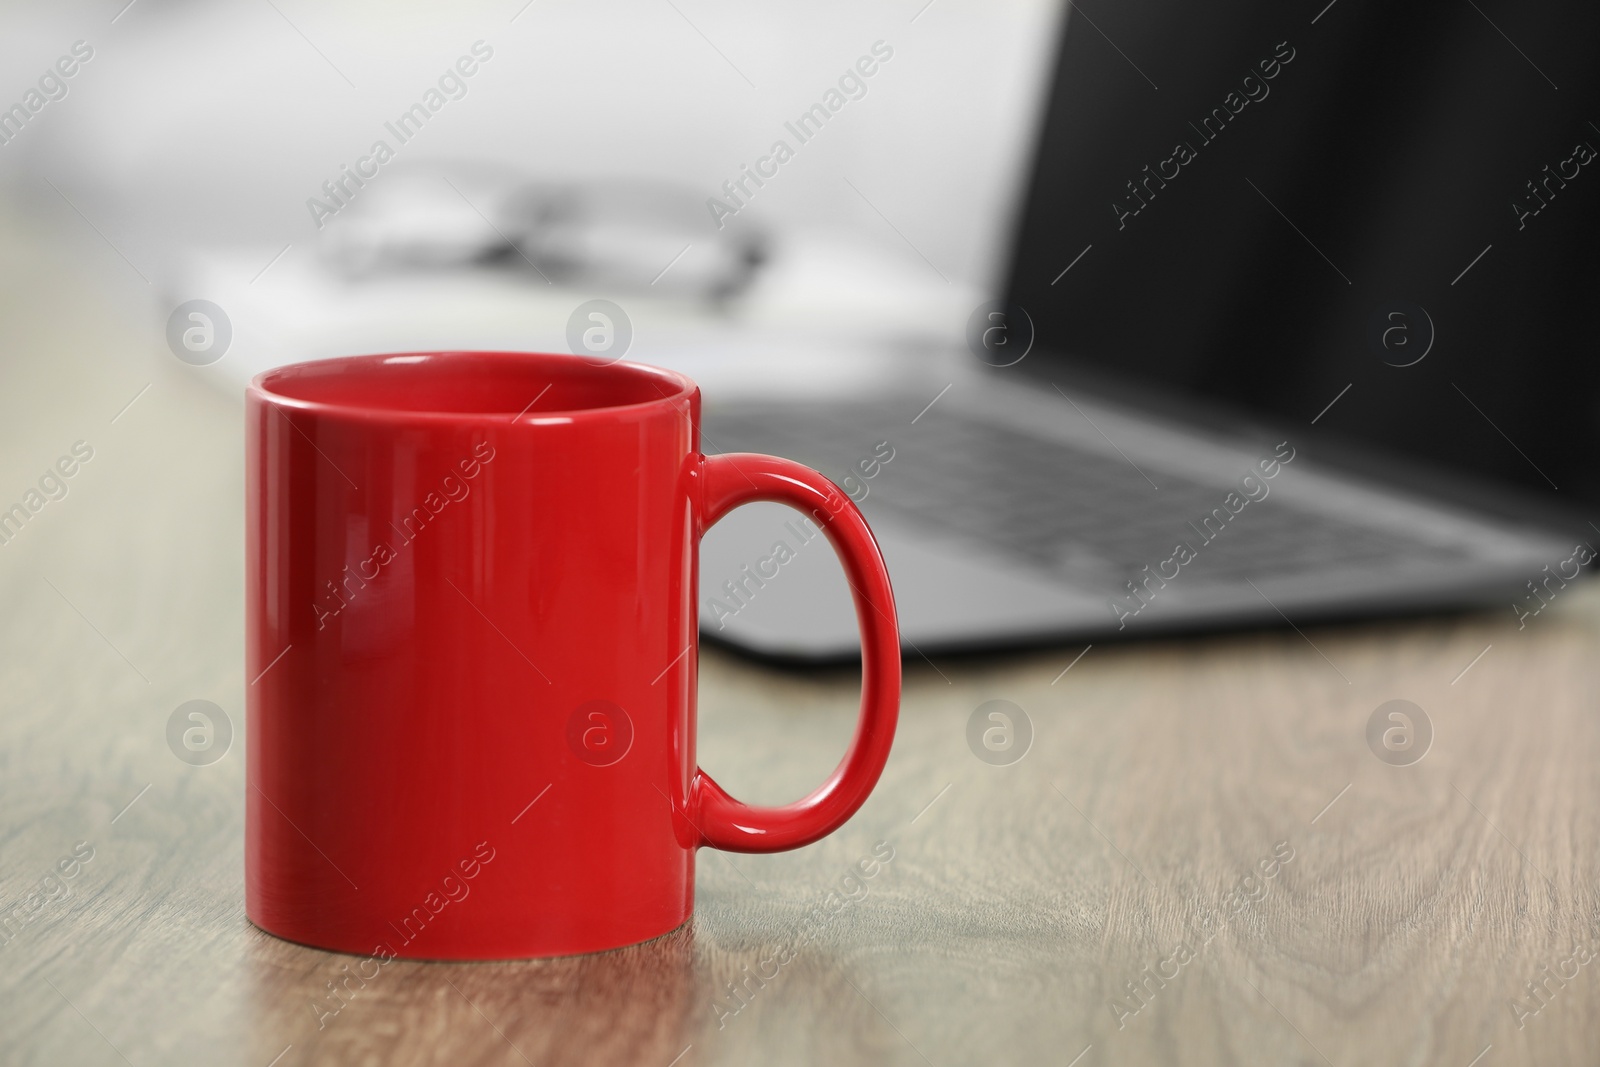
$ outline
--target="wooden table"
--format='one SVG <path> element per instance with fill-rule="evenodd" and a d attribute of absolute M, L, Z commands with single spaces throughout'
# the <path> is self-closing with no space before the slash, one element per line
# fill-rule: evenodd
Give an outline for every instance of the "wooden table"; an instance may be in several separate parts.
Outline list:
<path fill-rule="evenodd" d="M 72 249 L 15 234 L 4 244 L 0 387 L 0 504 L 19 496 L 77 440 L 95 455 L 0 554 L 0 919 L 24 911 L 0 939 L 0 1062 L 24 1064 L 646 1064 L 1146 1064 L 1594 1064 L 1600 1057 L 1600 961 L 1580 962 L 1600 940 L 1600 728 L 1594 716 L 1600 600 L 1574 588 L 1519 632 L 1512 613 L 1111 646 L 958 662 L 910 660 L 897 748 L 876 795 L 841 833 L 796 853 L 763 857 L 701 853 L 696 912 L 690 925 L 649 945 L 576 959 L 492 964 L 392 964 L 330 1015 L 326 988 L 352 959 L 281 942 L 248 924 L 242 906 L 243 763 L 239 744 L 209 767 L 183 764 L 166 747 L 167 716 L 187 699 L 214 700 L 242 728 L 242 407 L 167 354 L 150 315 L 151 292 L 93 236 Z M 735 794 L 768 803 L 798 796 L 835 763 L 855 715 L 855 673 L 783 673 L 711 652 L 702 660 L 702 761 Z M 1425 759 L 1407 767 L 1381 763 L 1365 739 L 1373 709 L 1398 697 L 1422 707 L 1436 734 Z M 973 709 L 996 698 L 1021 706 L 1036 734 L 1025 757 L 1006 767 L 981 762 L 966 742 Z M 849 876 L 873 851 L 894 856 L 869 880 Z M 44 895 L 29 899 L 64 860 L 73 874 Z M 774 952 L 799 942 L 793 961 L 776 967 Z"/>

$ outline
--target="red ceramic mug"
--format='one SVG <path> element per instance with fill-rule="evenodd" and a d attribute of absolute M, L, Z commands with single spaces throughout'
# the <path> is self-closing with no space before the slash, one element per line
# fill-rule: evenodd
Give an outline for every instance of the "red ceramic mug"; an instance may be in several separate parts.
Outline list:
<path fill-rule="evenodd" d="M 699 452 L 700 391 L 686 376 L 630 363 L 598 367 L 572 357 L 483 351 L 343 358 L 284 367 L 258 376 L 247 391 L 247 699 L 246 913 L 259 928 L 294 941 L 378 958 L 488 959 L 556 955 L 622 947 L 667 933 L 689 919 L 698 847 L 762 853 L 804 846 L 841 826 L 868 797 L 889 755 L 898 712 L 901 664 L 890 580 L 873 536 L 850 498 L 817 472 L 787 460 L 745 453 L 707 457 Z M 809 513 L 836 547 L 853 590 L 863 645 L 863 693 L 857 733 L 836 772 L 810 796 L 784 807 L 752 807 L 733 799 L 695 764 L 697 546 L 703 531 L 734 507 L 757 499 L 783 502 Z"/>

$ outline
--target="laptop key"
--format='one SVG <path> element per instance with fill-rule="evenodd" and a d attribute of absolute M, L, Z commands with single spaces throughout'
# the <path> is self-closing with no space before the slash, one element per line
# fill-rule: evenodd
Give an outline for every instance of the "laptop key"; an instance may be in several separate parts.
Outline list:
<path fill-rule="evenodd" d="M 734 408 L 707 407 L 704 418 L 706 451 L 771 451 L 807 464 L 853 489 L 866 510 L 894 513 L 950 538 L 966 541 L 1057 572 L 1074 583 L 1118 590 L 1147 566 L 1160 564 L 1182 543 L 1196 553 L 1183 572 L 1203 581 L 1234 581 L 1337 567 L 1428 558 L 1465 550 L 1435 545 L 1267 500 L 1251 504 L 1246 521 L 1221 525 L 1211 516 L 1231 487 L 1203 484 L 1171 471 L 1152 470 L 1159 492 L 1124 459 L 970 417 L 948 407 L 911 426 L 902 410 L 916 407 L 903 399 L 836 405 L 750 403 Z M 875 476 L 865 479 L 859 465 L 877 460 Z M 894 458 L 882 462 L 878 444 L 888 441 Z"/>

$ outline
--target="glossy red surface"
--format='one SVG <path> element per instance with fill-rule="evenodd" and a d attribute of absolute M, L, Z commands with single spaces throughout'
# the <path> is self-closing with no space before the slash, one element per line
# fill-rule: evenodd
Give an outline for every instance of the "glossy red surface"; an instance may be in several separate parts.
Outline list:
<path fill-rule="evenodd" d="M 477 959 L 555 955 L 619 947 L 664 934 L 690 917 L 697 847 L 767 852 L 802 846 L 839 827 L 865 800 L 887 760 L 898 712 L 900 669 L 894 602 L 883 560 L 859 511 L 836 486 L 809 468 L 768 456 L 699 454 L 699 390 L 684 376 L 628 363 L 597 368 L 569 356 L 502 353 L 437 353 L 333 360 L 281 368 L 258 377 L 247 392 L 247 916 L 264 930 L 301 943 L 378 957 Z M 810 513 L 837 548 L 854 591 L 863 638 L 863 697 L 858 731 L 838 770 L 808 798 L 780 808 L 754 808 L 732 799 L 695 765 L 697 545 L 703 530 L 733 507 L 754 500 L 778 500 Z"/>

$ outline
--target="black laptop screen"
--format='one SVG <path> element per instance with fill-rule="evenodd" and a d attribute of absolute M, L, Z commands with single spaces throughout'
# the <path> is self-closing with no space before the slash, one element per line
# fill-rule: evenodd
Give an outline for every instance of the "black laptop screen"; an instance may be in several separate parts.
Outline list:
<path fill-rule="evenodd" d="M 1308 439 L 1344 441 L 1539 494 L 1574 507 L 1600 502 L 1600 358 L 1600 6 L 1516 5 L 1488 0 L 1387 4 L 1362 0 L 1198 5 L 1165 0 L 1094 1 L 1069 8 L 1006 288 L 1006 299 L 1026 310 L 1037 334 L 1028 369 L 1053 373 L 1084 369 L 1155 394 L 1196 398 Z"/>

